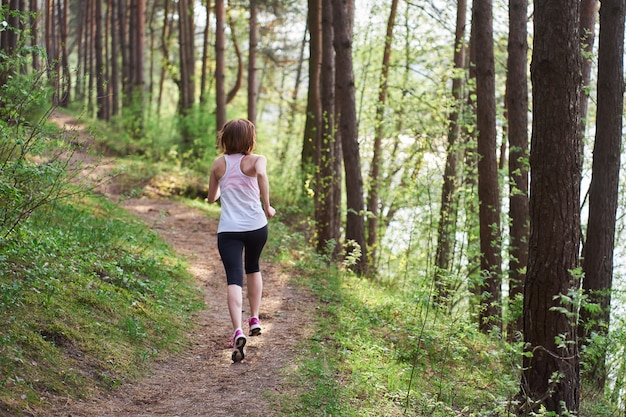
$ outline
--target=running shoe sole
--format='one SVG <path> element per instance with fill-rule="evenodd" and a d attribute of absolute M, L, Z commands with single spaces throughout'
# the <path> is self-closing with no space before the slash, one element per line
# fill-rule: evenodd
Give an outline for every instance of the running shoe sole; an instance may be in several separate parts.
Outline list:
<path fill-rule="evenodd" d="M 234 344 L 235 346 L 235 350 L 233 350 L 232 355 L 232 360 L 234 364 L 243 360 L 245 356 L 244 351 L 244 347 L 246 343 L 246 339 L 245 336 L 241 336 L 235 340 Z"/>
<path fill-rule="evenodd" d="M 257 319 L 252 318 L 249 322 L 250 329 L 249 334 L 249 336 L 257 336 L 261 334 L 261 330 L 260 321 Z"/>

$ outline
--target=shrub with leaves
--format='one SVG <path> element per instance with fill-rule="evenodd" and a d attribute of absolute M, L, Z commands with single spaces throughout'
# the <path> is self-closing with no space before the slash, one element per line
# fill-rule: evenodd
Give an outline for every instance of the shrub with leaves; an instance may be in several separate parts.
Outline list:
<path fill-rule="evenodd" d="M 51 110 L 50 106 L 47 102 L 48 90 L 43 78 L 43 72 L 26 74 L 20 70 L 24 65 L 25 55 L 21 53 L 6 54 L 2 52 L 0 63 L 0 71 L 5 81 L 0 88 L 0 238 L 6 238 L 35 210 L 59 198 L 66 190 L 65 172 L 68 163 L 66 158 L 61 156 L 64 152 L 50 152 L 50 141 L 42 132 L 42 127 Z"/>

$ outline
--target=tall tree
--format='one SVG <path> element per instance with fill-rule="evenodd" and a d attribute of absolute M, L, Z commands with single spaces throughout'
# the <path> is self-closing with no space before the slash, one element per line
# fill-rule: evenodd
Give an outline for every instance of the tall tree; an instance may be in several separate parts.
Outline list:
<path fill-rule="evenodd" d="M 534 0 L 534 37 L 531 70 L 533 109 L 530 161 L 531 178 L 530 187 L 530 225 L 529 258 L 524 293 L 524 307 L 523 312 L 525 349 L 528 354 L 523 357 L 523 372 L 521 382 L 522 411 L 527 413 L 543 405 L 547 410 L 560 414 L 578 411 L 580 386 L 578 345 L 576 328 L 577 306 L 571 301 L 578 288 L 578 277 L 572 275 L 578 265 L 580 234 L 581 135 L 580 110 L 581 56 L 579 36 L 579 0 Z"/>
<path fill-rule="evenodd" d="M 145 9 L 145 0 L 130 0 L 130 43 L 131 73 L 132 95 L 140 95 L 140 104 L 143 100 L 143 92 L 145 81 L 145 24 L 146 20 Z M 193 32 L 193 25 L 191 29 Z"/>
<path fill-rule="evenodd" d="M 45 21 L 45 44 L 47 55 L 48 78 L 53 89 L 53 103 L 60 106 L 67 106 L 69 103 L 70 76 L 69 71 L 69 60 L 67 56 L 68 35 L 67 26 L 67 0 L 46 0 L 45 5 L 46 16 Z"/>
<path fill-rule="evenodd" d="M 18 42 L 20 30 L 20 25 L 19 21 L 20 17 L 25 11 L 20 9 L 20 2 L 17 0 L 0 0 L 0 11 L 3 12 L 2 17 L 3 21 L 7 24 L 6 28 L 0 33 L 0 50 L 4 56 L 13 57 L 16 53 L 18 46 Z M 0 68 L 0 85 L 4 85 L 15 70 L 14 68 Z"/>
<path fill-rule="evenodd" d="M 476 50 L 476 97 L 478 141 L 478 181 L 481 263 L 482 278 L 480 288 L 480 321 L 479 326 L 482 332 L 501 327 L 501 307 L 500 296 L 501 292 L 500 211 L 498 173 L 496 150 L 495 70 L 494 65 L 492 0 L 474 0 L 472 25 L 474 29 L 475 41 L 479 46 Z"/>
<path fill-rule="evenodd" d="M 94 50 L 95 55 L 96 85 L 97 99 L 96 97 L 97 114 L 97 118 L 103 120 L 107 120 L 109 117 L 108 101 L 106 91 L 108 81 L 105 76 L 103 40 L 103 10 L 102 0 L 96 0 L 93 4 L 94 9 L 95 25 Z"/>
<path fill-rule="evenodd" d="M 458 141 L 461 128 L 459 124 L 459 116 L 463 108 L 463 91 L 465 74 L 461 73 L 465 67 L 465 29 L 467 18 L 467 0 L 457 0 L 457 12 L 453 58 L 455 71 L 452 83 L 452 92 L 453 102 L 452 109 L 448 117 L 448 139 L 446 161 L 443 180 L 437 243 L 435 262 L 435 284 L 437 288 L 436 300 L 440 303 L 446 303 L 451 291 L 451 286 L 448 278 L 453 254 L 453 244 L 455 237 L 457 210 L 455 203 L 459 178 L 457 165 L 459 156 Z"/>
<path fill-rule="evenodd" d="M 463 199 L 460 204 L 464 213 L 463 218 L 463 229 L 469 231 L 467 235 L 467 251 L 468 264 L 473 266 L 468 270 L 468 287 L 474 297 L 470 301 L 470 307 L 475 314 L 474 308 L 480 299 L 481 293 L 480 285 L 482 277 L 480 267 L 480 258 L 481 254 L 480 239 L 479 203 L 477 192 L 478 173 L 477 134 L 476 130 L 472 127 L 476 125 L 477 108 L 476 101 L 476 54 L 477 49 L 476 36 L 476 26 L 472 22 L 470 30 L 470 36 L 468 50 L 468 90 L 463 114 L 465 118 L 461 131 L 462 145 L 464 163 L 462 165 L 463 188 L 465 191 L 462 196 Z"/>
<path fill-rule="evenodd" d="M 258 34 L 257 36 L 258 29 L 257 4 L 258 0 L 250 0 L 249 35 L 249 46 L 248 69 L 248 93 L 247 108 L 248 118 L 252 123 L 256 123 L 256 116 L 257 110 L 256 106 L 257 98 L 256 71 L 256 60 L 257 52 Z"/>
<path fill-rule="evenodd" d="M 520 305 L 523 294 L 523 286 L 528 256 L 529 217 L 528 194 L 528 90 L 527 63 L 528 46 L 527 22 L 528 0 L 509 0 L 509 32 L 506 89 L 506 98 L 508 122 L 509 162 L 509 180 L 510 184 L 509 203 L 510 232 L 509 263 L 509 307 Z M 522 331 L 523 324 L 521 311 L 510 308 L 513 313 L 512 321 L 509 325 L 507 333 L 510 339 L 517 333 Z"/>
<path fill-rule="evenodd" d="M 124 78 L 122 80 L 123 100 L 122 100 L 125 116 L 126 129 L 136 138 L 143 136 L 145 72 L 145 23 L 146 19 L 145 10 L 145 0 L 127 0 L 119 3 L 118 14 L 122 53 L 122 73 Z"/>
<path fill-rule="evenodd" d="M 167 74 L 174 66 L 170 59 L 170 49 L 174 32 L 173 28 L 174 22 L 173 13 L 171 10 L 173 7 L 171 0 L 166 0 L 164 3 L 163 18 L 163 22 L 161 36 L 161 54 L 162 60 L 157 98 L 157 115 L 160 115 L 164 89 L 165 85 L 165 78 Z"/>
<path fill-rule="evenodd" d="M 347 213 L 345 239 L 354 242 L 361 252 L 361 256 L 352 267 L 356 273 L 361 274 L 366 272 L 367 257 L 366 252 L 363 189 L 356 112 L 354 75 L 352 58 L 353 16 L 354 0 L 333 1 L 333 20 L 335 44 L 337 108 L 338 128 L 342 143 L 342 148 L 346 185 Z M 350 244 L 345 250 L 352 250 L 354 245 Z"/>
<path fill-rule="evenodd" d="M 63 107 L 69 106 L 70 100 L 71 78 L 71 73 L 69 65 L 69 33 L 68 29 L 69 15 L 69 4 L 68 0 L 57 0 L 57 20 L 59 35 L 57 39 L 57 49 L 60 54 L 60 63 L 59 68 L 60 74 L 60 84 L 59 105 Z"/>
<path fill-rule="evenodd" d="M 208 69 L 210 65 L 210 26 L 211 4 L 211 0 L 206 0 L 205 7 L 205 18 L 206 24 L 203 33 L 203 46 L 201 71 L 200 94 L 199 101 L 203 106 L 207 100 Z"/>
<path fill-rule="evenodd" d="M 179 28 L 179 36 L 180 78 L 178 82 L 179 92 L 179 96 L 178 113 L 181 118 L 181 124 L 179 128 L 181 136 L 181 147 L 184 152 L 194 149 L 194 135 L 191 130 L 188 121 L 185 121 L 185 117 L 190 115 L 191 110 L 195 103 L 195 71 L 194 12 L 193 7 L 195 3 L 191 0 L 178 0 Z"/>
<path fill-rule="evenodd" d="M 600 25 L 599 40 L 596 133 L 593 155 L 592 175 L 589 193 L 589 213 L 583 263 L 583 289 L 589 296 L 589 302 L 596 304 L 601 308 L 597 313 L 583 308 L 580 313 L 584 331 L 579 334 L 584 338 L 593 333 L 602 336 L 606 340 L 610 320 L 613 273 L 613 259 L 616 215 L 618 196 L 622 127 L 624 84 L 624 65 L 623 61 L 624 45 L 624 24 L 626 4 L 624 0 L 602 0 L 600 11 Z M 604 388 L 607 377 L 606 361 L 606 345 L 597 347 L 601 353 L 598 360 L 588 370 L 587 376 L 594 381 L 600 389 Z"/>
<path fill-rule="evenodd" d="M 317 238 L 317 252 L 326 253 L 328 244 L 334 242 L 333 249 L 330 253 L 331 257 L 335 258 L 338 252 L 340 225 L 340 201 L 336 201 L 336 191 L 340 184 L 341 174 L 337 171 L 336 166 L 339 157 L 340 141 L 336 141 L 335 102 L 335 70 L 333 17 L 332 0 L 322 0 L 322 60 L 320 88 L 320 94 L 322 113 L 320 143 L 316 144 L 316 164 L 315 215 Z"/>
<path fill-rule="evenodd" d="M 581 110 L 581 120 L 583 124 L 582 134 L 584 134 L 586 124 L 588 105 L 588 98 L 590 89 L 591 71 L 593 60 L 593 50 L 595 38 L 595 34 L 599 0 L 581 0 L 580 5 L 580 30 L 583 54 L 582 69 Z"/>
<path fill-rule="evenodd" d="M 119 22 L 115 17 L 117 14 L 119 6 L 119 0 L 108 0 L 108 12 L 111 16 L 111 21 L 112 25 L 111 32 L 111 60 L 110 64 L 111 76 L 110 82 L 111 92 L 111 116 L 116 116 L 119 112 L 120 84 L 119 73 L 120 69 L 119 52 L 121 48 L 120 43 L 120 37 Z"/>
<path fill-rule="evenodd" d="M 120 47 L 121 69 L 121 80 L 122 102 L 123 108 L 127 108 L 129 106 L 132 95 L 132 88 L 130 84 L 131 77 L 129 41 L 129 34 L 130 30 L 129 26 L 129 22 L 127 18 L 127 0 L 117 0 L 117 21 L 119 36 L 118 38 Z"/>
<path fill-rule="evenodd" d="M 216 127 L 219 131 L 226 122 L 226 101 L 225 78 L 225 27 L 226 17 L 224 0 L 215 0 L 215 15 L 216 21 L 215 60 L 216 106 Z"/>
<path fill-rule="evenodd" d="M 194 17 L 193 10 L 193 2 L 189 0 L 178 0 L 179 30 L 180 41 L 179 50 L 180 57 L 179 104 L 179 114 L 185 116 L 194 105 L 195 86 L 194 80 L 195 74 L 195 63 L 194 26 L 193 21 Z"/>
<path fill-rule="evenodd" d="M 375 133 L 373 147 L 373 152 L 369 174 L 369 185 L 367 201 L 367 209 L 369 213 L 367 224 L 367 260 L 369 269 L 374 270 L 376 263 L 376 249 L 378 238 L 378 232 L 380 216 L 379 210 L 380 200 L 379 196 L 380 192 L 380 182 L 382 143 L 385 130 L 384 118 L 386 106 L 388 87 L 388 78 L 394 27 L 397 12 L 398 0 L 392 0 L 387 26 L 378 91 L 378 100 L 376 109 L 375 126 Z"/>
<path fill-rule="evenodd" d="M 29 0 L 29 18 L 31 38 L 31 46 L 34 47 L 39 45 L 39 23 L 41 14 L 39 8 L 39 2 L 36 0 Z M 34 70 L 37 71 L 41 68 L 40 61 L 40 53 L 33 48 L 32 57 L 32 65 Z"/>
<path fill-rule="evenodd" d="M 309 34 L 309 58 L 308 73 L 309 77 L 307 97 L 306 117 L 302 150 L 301 155 L 301 167 L 303 184 L 303 188 L 307 188 L 307 183 L 315 176 L 314 167 L 314 163 L 317 159 L 316 154 L 316 147 L 320 142 L 322 114 L 320 92 L 320 79 L 322 59 L 322 40 L 321 17 L 321 0 L 308 0 L 308 14 L 307 23 Z"/>

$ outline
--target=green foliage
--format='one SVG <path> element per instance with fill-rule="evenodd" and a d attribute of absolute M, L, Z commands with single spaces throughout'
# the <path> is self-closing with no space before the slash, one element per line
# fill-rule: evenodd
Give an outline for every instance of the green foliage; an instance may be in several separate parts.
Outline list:
<path fill-rule="evenodd" d="M 119 156 L 139 156 L 152 163 L 164 163 L 171 164 L 201 173 L 207 173 L 217 153 L 214 116 L 196 107 L 185 116 L 149 114 L 142 115 L 140 123 L 137 115 L 125 115 L 114 118 L 110 123 L 96 122 L 90 122 L 100 138 L 100 145 L 106 149 L 107 153 Z M 127 125 L 141 123 L 140 127 L 130 129 Z M 135 133 L 140 130 L 140 134 Z"/>
<path fill-rule="evenodd" d="M 35 124 L 42 118 L 49 106 L 47 101 L 50 91 L 44 79 L 45 70 L 29 72 L 25 70 L 32 55 L 44 56 L 44 51 L 40 47 L 28 45 L 30 38 L 30 31 L 10 26 L 5 19 L 16 16 L 24 27 L 28 27 L 28 15 L 22 15 L 16 10 L 8 10 L 10 5 L 6 4 L 0 8 L 0 36 L 8 36 L 8 32 L 13 31 L 18 43 L 13 49 L 0 49 L 0 120 L 10 125 Z"/>
<path fill-rule="evenodd" d="M 66 184 L 68 179 L 67 158 L 73 152 L 69 143 L 62 144 L 49 139 L 43 132 L 45 119 L 50 111 L 50 106 L 44 104 L 47 98 L 48 90 L 42 78 L 42 73 L 25 74 L 17 71 L 24 65 L 24 57 L 19 54 L 3 57 L 0 61 L 0 72 L 6 75 L 6 82 L 0 86 L 0 95 L 2 99 L 0 106 L 0 237 L 6 238 L 20 226 L 34 211 L 68 195 Z"/>
<path fill-rule="evenodd" d="M 0 121 L 0 187 L 0 236 L 6 238 L 26 219 L 36 210 L 45 205 L 64 197 L 68 192 L 65 185 L 67 162 L 57 156 L 53 156 L 42 161 L 37 156 L 43 152 L 42 144 L 36 132 L 22 133 L 16 128 L 9 129 Z"/>
<path fill-rule="evenodd" d="M 385 285 L 351 275 L 329 263 L 326 257 L 298 251 L 298 239 L 290 241 L 290 254 L 300 260 L 293 275 L 303 278 L 318 299 L 314 333 L 303 345 L 293 382 L 303 392 L 298 399 L 282 399 L 282 415 L 297 416 L 339 415 L 344 416 L 479 416 L 516 415 L 517 404 L 515 399 L 519 391 L 520 369 L 524 353 L 523 342 L 510 343 L 482 334 L 466 316 L 445 314 L 431 306 L 429 293 L 421 290 L 392 289 Z M 603 399 L 603 395 L 593 395 L 589 385 L 584 385 L 580 415 L 609 416 L 618 415 L 617 407 Z M 556 414 L 541 410 L 530 415 L 537 417 L 574 415 L 567 412 Z M 623 359 L 623 350 L 615 355 L 616 364 Z M 623 379 L 614 385 L 623 388 Z"/>
<path fill-rule="evenodd" d="M 47 392 L 70 397 L 85 396 L 98 387 L 113 386 L 134 377 L 146 361 L 163 351 L 179 348 L 190 314 L 201 305 L 201 299 L 182 263 L 174 255 L 165 243 L 118 207 L 100 200 L 83 196 L 80 200 L 64 201 L 34 213 L 18 232 L 0 242 L 0 321 L 5 324 L 0 330 L 0 406 L 10 412 L 41 407 Z"/>
<path fill-rule="evenodd" d="M 356 277 L 329 264 L 326 257 L 295 252 L 293 243 L 290 250 L 301 260 L 294 275 L 303 277 L 319 300 L 314 335 L 306 342 L 305 351 L 297 365 L 298 374 L 293 377 L 303 393 L 298 400 L 283 401 L 283 415 L 303 416 L 316 415 L 370 416 L 430 415 L 434 416 L 467 415 L 493 415 L 513 409 L 509 400 L 518 389 L 518 364 L 521 359 L 521 347 L 494 341 L 480 333 L 473 324 L 462 318 L 445 316 L 431 309 L 428 294 L 389 288 L 369 280 Z"/>

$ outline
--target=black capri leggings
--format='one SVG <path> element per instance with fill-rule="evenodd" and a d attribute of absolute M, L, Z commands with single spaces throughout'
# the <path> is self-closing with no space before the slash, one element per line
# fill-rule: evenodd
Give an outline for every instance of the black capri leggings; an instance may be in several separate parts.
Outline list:
<path fill-rule="evenodd" d="M 259 262 L 260 256 L 268 236 L 268 225 L 258 230 L 243 232 L 224 232 L 218 233 L 218 249 L 223 262 L 227 278 L 228 285 L 234 285 L 243 286 L 243 282 L 244 272 L 242 258 L 245 250 L 245 273 L 250 274 L 260 271 Z"/>

